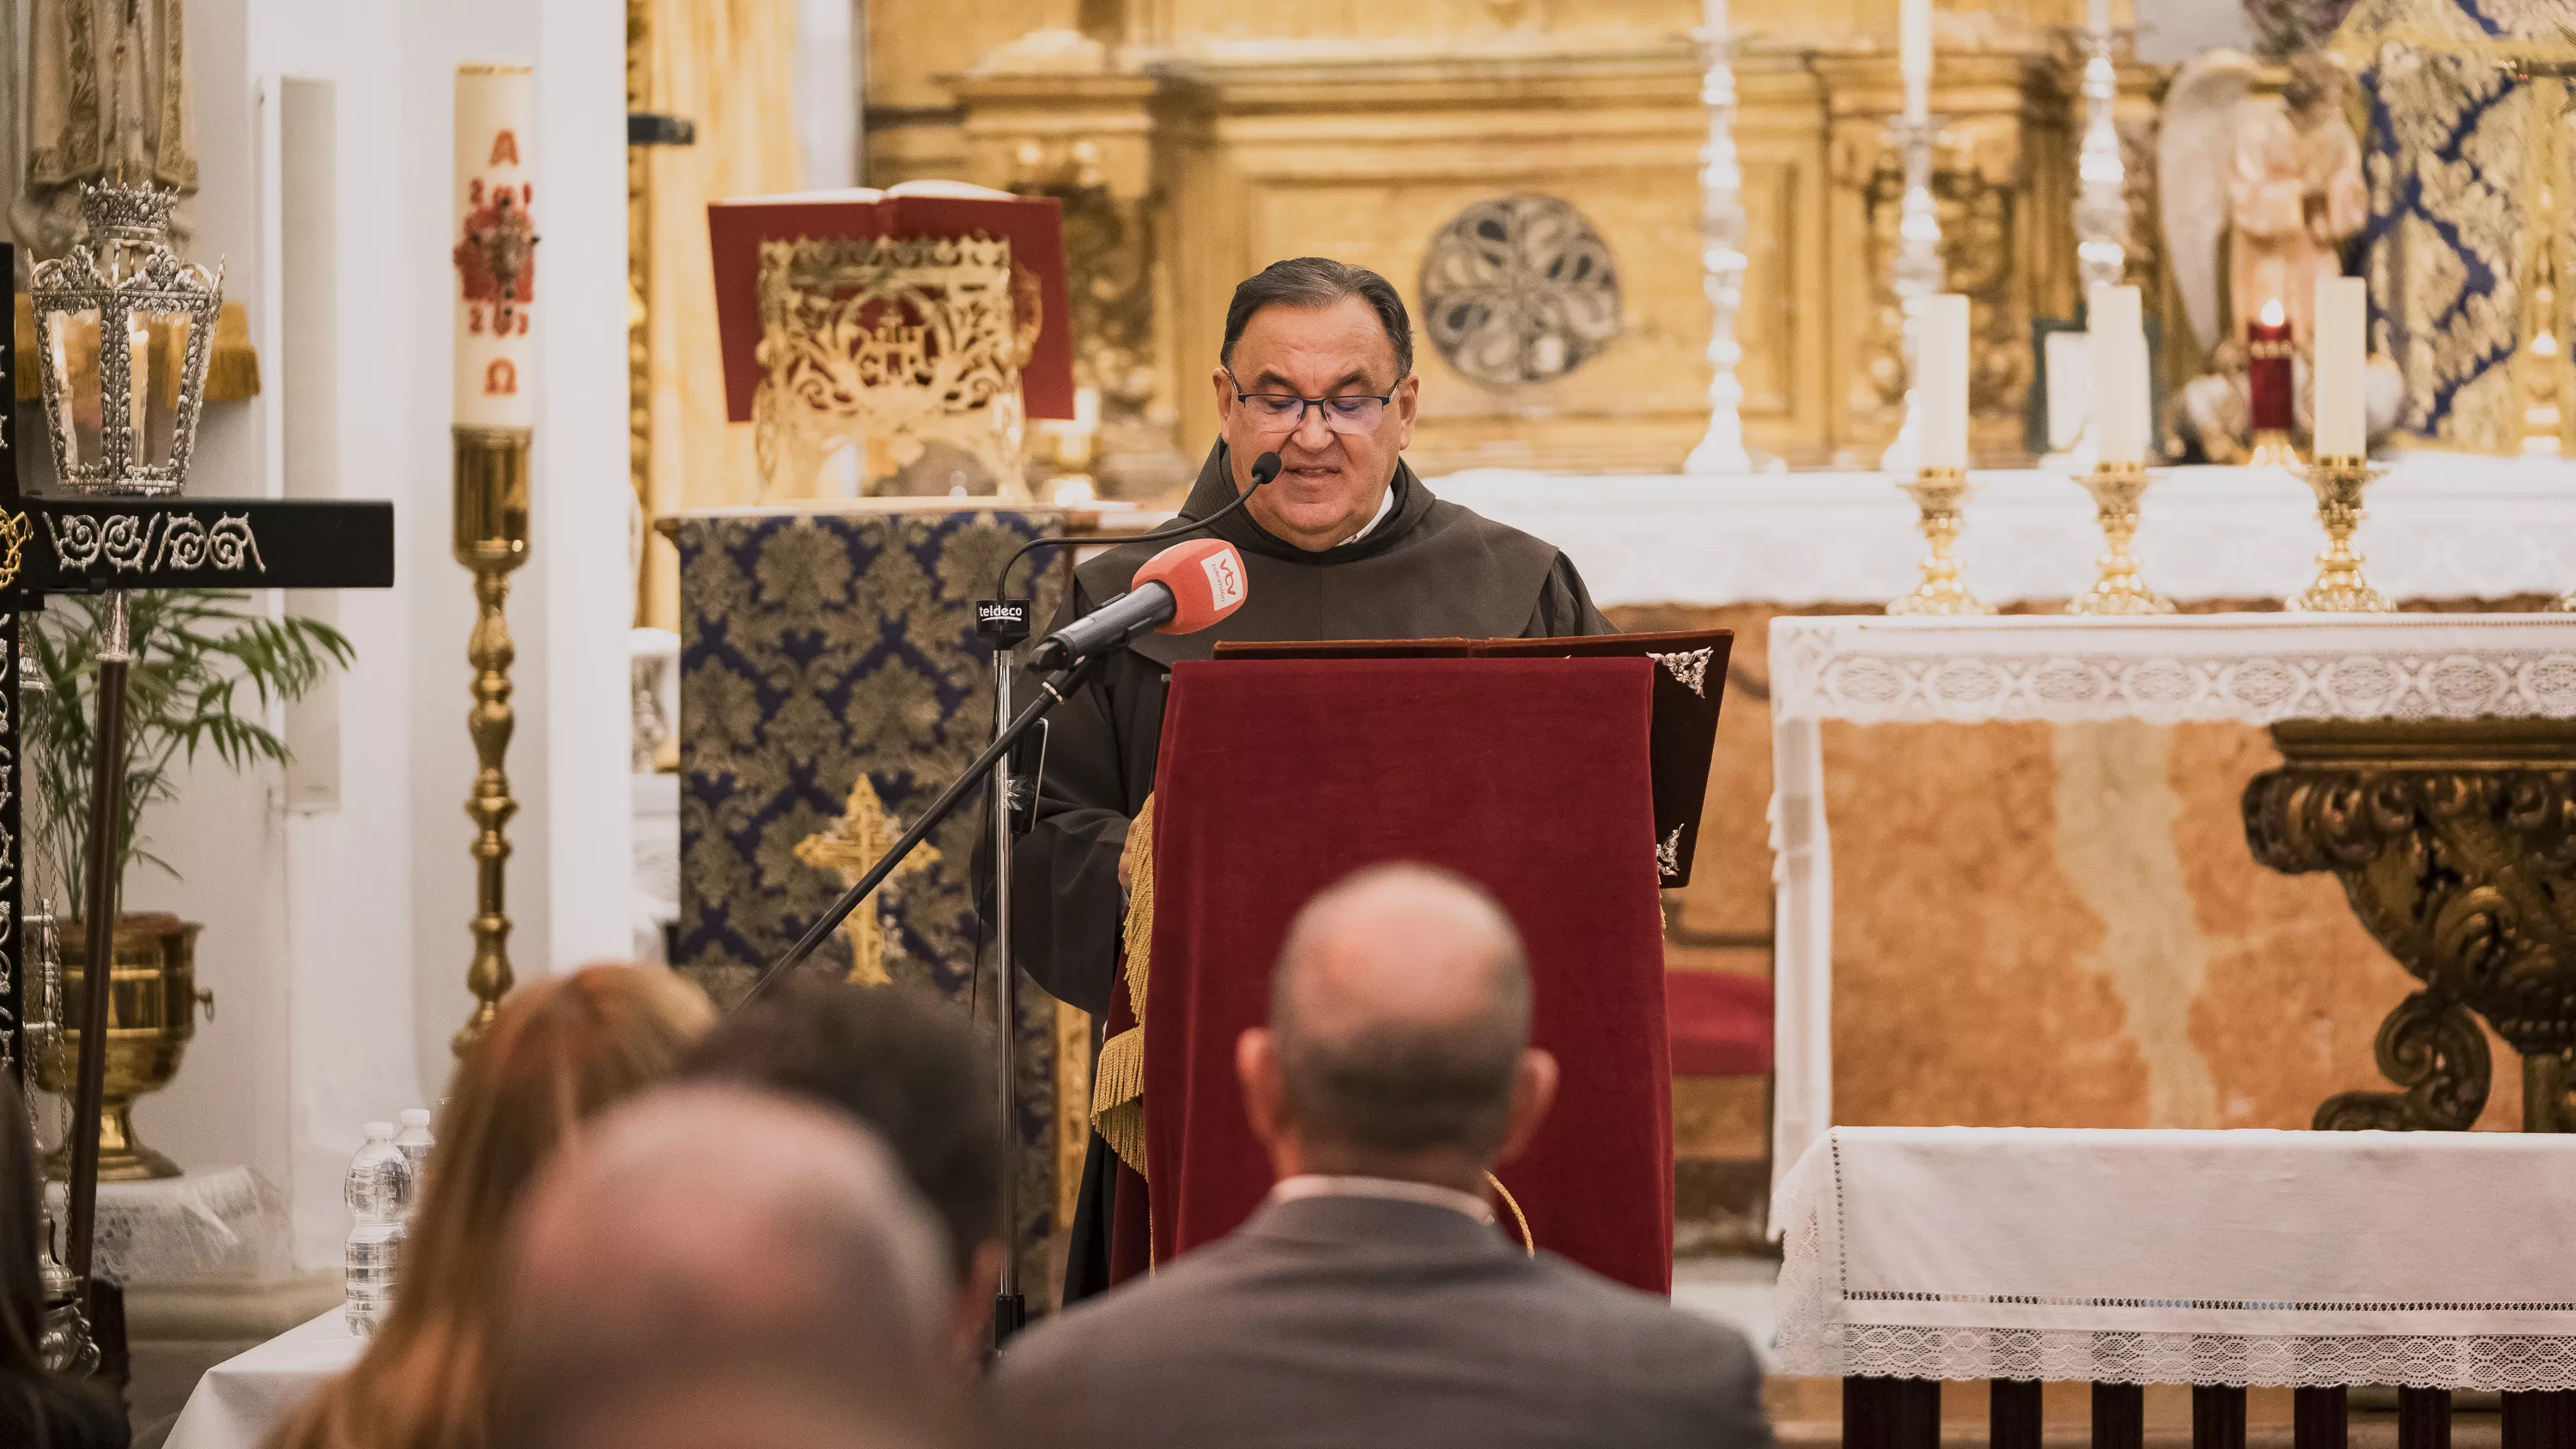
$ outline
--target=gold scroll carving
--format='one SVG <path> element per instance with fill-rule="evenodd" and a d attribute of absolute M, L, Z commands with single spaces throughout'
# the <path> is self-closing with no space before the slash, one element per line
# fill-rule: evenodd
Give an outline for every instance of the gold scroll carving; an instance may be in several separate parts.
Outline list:
<path fill-rule="evenodd" d="M 1019 469 L 1025 422 L 1020 392 L 1020 368 L 1034 339 L 1034 315 L 1021 327 L 1008 241 L 977 238 L 900 239 L 876 237 L 763 242 L 758 290 L 763 329 L 758 355 L 763 375 L 753 403 L 755 446 L 761 472 L 774 490 L 803 495 L 832 456 L 846 446 L 881 447 L 897 467 L 909 462 L 933 439 L 951 443 L 981 463 L 1003 499 L 1027 498 Z"/>

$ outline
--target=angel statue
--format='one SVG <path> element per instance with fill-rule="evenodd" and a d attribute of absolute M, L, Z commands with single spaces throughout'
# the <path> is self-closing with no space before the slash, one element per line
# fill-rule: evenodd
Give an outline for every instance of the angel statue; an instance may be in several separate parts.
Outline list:
<path fill-rule="evenodd" d="M 2367 222 L 2368 196 L 2357 139 L 2343 116 L 2344 74 L 2330 57 L 2313 52 L 2295 56 L 2278 95 L 2260 94 L 2255 83 L 2262 65 L 2242 52 L 2209 51 L 2186 65 L 2170 86 L 2160 125 L 2158 173 L 2163 229 L 2184 311 L 2201 348 L 2215 350 L 2224 340 L 2242 341 L 2267 300 L 2280 300 L 2300 344 L 2309 341 L 2315 277 L 2340 272 L 2340 246 Z"/>
<path fill-rule="evenodd" d="M 2347 76 L 2328 55 L 2309 51 L 2293 57 L 2277 104 L 2258 97 L 2240 104 L 2230 181 L 2233 253 L 2231 259 L 2232 337 L 2241 337 L 2267 301 L 2278 297 L 2288 313 L 2292 338 L 2302 345 L 2312 340 L 2311 317 L 2316 278 L 2341 273 L 2340 246 L 2367 223 L 2369 202 L 2357 138 L 2342 112 Z"/>
<path fill-rule="evenodd" d="M 199 185 L 185 87 L 183 0 L 29 0 L 26 32 L 26 167 L 22 193 L 10 205 L 11 231 L 36 258 L 60 257 L 84 233 L 77 202 L 80 182 L 106 179 L 159 183 L 193 196 Z M 173 216 L 173 235 L 187 236 L 184 218 Z"/>

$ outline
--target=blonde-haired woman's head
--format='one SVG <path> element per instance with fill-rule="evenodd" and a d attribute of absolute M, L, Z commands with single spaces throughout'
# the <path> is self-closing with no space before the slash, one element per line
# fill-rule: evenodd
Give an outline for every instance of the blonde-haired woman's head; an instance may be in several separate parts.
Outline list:
<path fill-rule="evenodd" d="M 667 1077 L 715 1016 L 699 989 L 661 967 L 592 965 L 565 976 L 542 979 L 514 991 L 454 1078 L 408 1235 L 394 1306 L 357 1366 L 308 1403 L 271 1442 L 279 1449 L 466 1449 L 484 1442 L 488 1420 L 497 1273 L 509 1221 L 539 1168 L 558 1147 L 605 1108 Z"/>

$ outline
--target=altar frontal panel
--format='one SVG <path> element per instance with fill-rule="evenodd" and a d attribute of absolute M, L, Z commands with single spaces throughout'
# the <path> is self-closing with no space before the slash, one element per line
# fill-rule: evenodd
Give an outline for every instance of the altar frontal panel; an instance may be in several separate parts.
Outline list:
<path fill-rule="evenodd" d="M 974 632 L 974 601 L 992 596 L 1002 564 L 1028 539 L 1062 530 L 1054 510 L 874 508 L 839 511 L 735 510 L 683 515 L 666 523 L 681 555 L 681 917 L 674 965 L 729 1007 L 763 967 L 819 917 L 868 862 L 842 867 L 874 837 L 888 844 L 991 736 L 990 650 Z M 968 873 L 982 816 L 972 803 L 946 820 L 877 897 L 798 969 L 830 981 L 850 979 L 872 934 L 880 978 L 896 989 L 933 990 L 989 1018 L 991 981 L 975 996 L 974 962 L 989 952 L 974 907 Z M 1034 990 L 1021 992 L 1018 1065 L 1024 1240 L 1043 1246 L 1057 1230 L 1056 1004 Z M 1057 573 L 1040 569 L 1039 618 L 1056 608 Z M 1074 1061 L 1075 1092 L 1087 1099 L 1087 1062 Z"/>

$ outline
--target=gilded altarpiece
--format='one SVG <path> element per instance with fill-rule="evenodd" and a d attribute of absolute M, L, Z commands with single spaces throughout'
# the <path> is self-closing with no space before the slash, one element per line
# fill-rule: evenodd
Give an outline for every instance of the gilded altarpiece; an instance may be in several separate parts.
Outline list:
<path fill-rule="evenodd" d="M 861 771 L 898 829 L 967 764 L 991 732 L 990 651 L 974 632 L 973 601 L 989 595 L 1003 563 L 1024 541 L 1062 526 L 1054 512 L 861 504 L 834 511 L 766 509 L 685 513 L 662 524 L 679 548 L 681 591 L 681 916 L 675 964 L 726 1006 L 841 893 L 842 876 L 799 857 L 800 843 L 836 832 Z M 990 1016 L 990 970 L 979 984 L 974 963 L 987 956 L 968 879 L 981 817 L 971 804 L 931 834 L 937 856 L 892 879 L 877 901 L 883 968 L 895 988 L 930 989 Z M 1028 1282 L 1047 1282 L 1046 1245 L 1059 1224 L 1059 1065 L 1077 1074 L 1069 1090 L 1087 1100 L 1088 1061 L 1059 1061 L 1057 1005 L 1030 989 L 1019 995 L 1019 1132 Z M 835 982 L 850 975 L 853 948 L 838 932 L 800 969 Z M 1052 572 L 1037 604 L 1040 618 L 1054 609 Z"/>
<path fill-rule="evenodd" d="M 1123 378 L 1130 402 L 1103 401 L 1104 434 L 1116 407 L 1194 458 L 1214 436 L 1207 380 L 1232 285 L 1272 259 L 1320 253 L 1371 266 L 1397 282 L 1427 337 L 1426 263 L 1445 230 L 1498 203 L 1572 211 L 1618 279 L 1617 323 L 1606 343 L 1586 338 L 1579 365 L 1521 380 L 1467 375 L 1429 344 L 1416 348 L 1424 392 L 1412 460 L 1429 475 L 1482 464 L 1585 471 L 1674 469 L 1705 429 L 1709 314 L 1698 255 L 1697 155 L 1705 133 L 1693 5 L 1540 6 L 1498 25 L 1489 6 L 1375 16 L 1340 40 L 1327 16 L 1218 19 L 1174 0 L 1153 6 L 1086 6 L 1048 46 L 1029 35 L 932 84 L 889 79 L 885 95 L 946 94 L 956 109 L 888 105 L 870 140 L 872 175 L 883 182 L 943 170 L 985 183 L 1071 195 L 1086 176 L 1112 218 L 1103 258 L 1070 248 L 1076 291 L 1096 286 L 1115 338 L 1105 350 L 1084 339 L 1087 379 Z M 1894 6 L 1854 5 L 1849 15 L 1759 15 L 1739 2 L 1737 126 L 1749 263 L 1740 317 L 1742 416 L 1750 445 L 1802 465 L 1872 460 L 1896 424 L 1898 330 L 1887 270 L 1900 192 L 1886 128 L 1902 99 L 1892 53 Z M 2082 7 L 1985 6 L 1979 46 L 1941 50 L 1931 106 L 1944 121 L 1936 176 L 1951 284 L 1975 299 L 1977 449 L 2001 461 L 2022 448 L 2032 318 L 2074 314 L 2072 203 L 2077 62 L 2056 30 Z M 2154 75 L 2123 66 L 2123 131 L 2151 138 Z M 2138 241 L 2151 243 L 2152 168 L 2131 167 Z M 1164 45 L 1151 65 L 1122 71 L 1120 40 Z M 871 9 L 880 30 L 900 20 L 900 2 Z M 2153 245 L 2137 246 L 2138 272 L 2157 267 Z"/>

